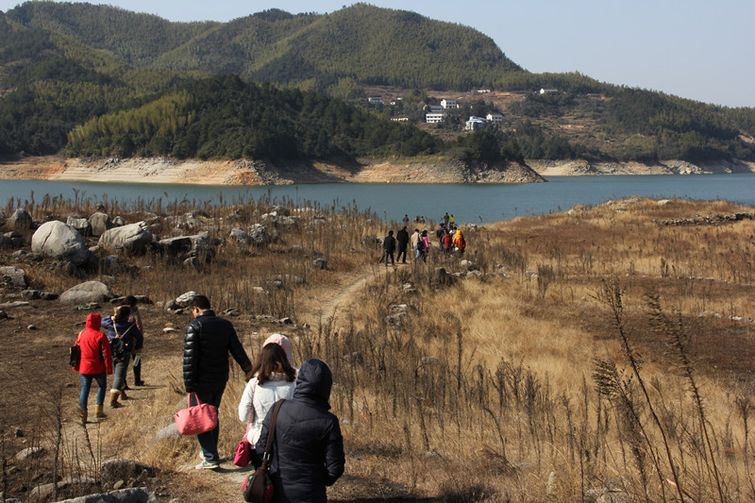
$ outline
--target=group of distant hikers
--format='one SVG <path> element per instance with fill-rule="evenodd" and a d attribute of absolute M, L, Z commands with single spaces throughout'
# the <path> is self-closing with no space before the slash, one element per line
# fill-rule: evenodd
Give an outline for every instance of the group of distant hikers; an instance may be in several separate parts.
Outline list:
<path fill-rule="evenodd" d="M 428 230 L 416 228 L 410 236 L 408 229 L 410 225 L 409 217 L 405 214 L 402 220 L 404 226 L 394 235 L 394 230 L 389 230 L 387 234 L 383 239 L 383 253 L 380 261 L 388 267 L 388 262 L 395 266 L 395 261 L 407 264 L 407 253 L 410 249 L 414 260 L 426 262 L 432 248 Z M 438 244 L 438 249 L 443 256 L 448 257 L 454 255 L 463 256 L 466 248 L 466 241 L 462 231 L 458 226 L 454 214 L 444 213 L 434 234 Z M 424 224 L 424 218 L 416 217 L 415 222 Z"/>
<path fill-rule="evenodd" d="M 268 461 L 274 502 L 327 502 L 325 487 L 331 485 L 343 474 L 345 463 L 342 437 L 338 418 L 330 412 L 329 398 L 333 381 L 330 368 L 318 359 L 307 360 L 298 368 L 294 365 L 292 342 L 283 334 L 272 334 L 264 343 L 253 366 L 231 322 L 216 315 L 207 296 L 196 295 L 191 302 L 192 319 L 187 328 L 183 348 L 183 380 L 191 405 L 209 404 L 219 408 L 229 377 L 229 355 L 239 364 L 247 380 L 238 408 L 239 419 L 247 425 L 243 440 L 251 446 L 251 462 L 257 469 L 267 456 L 268 436 L 272 430 L 272 454 Z M 127 399 L 127 369 L 133 358 L 134 386 L 144 386 L 141 376 L 141 354 L 144 342 L 142 322 L 135 297 L 127 297 L 123 304 L 115 307 L 113 315 L 103 319 L 99 313 L 90 313 L 77 341 L 81 356 L 76 367 L 80 375 L 81 388 L 79 406 L 82 424 L 87 423 L 87 404 L 92 381 L 98 382 L 96 418 L 105 418 L 104 408 L 108 374 L 113 374 L 113 384 L 110 393 L 110 405 L 114 408 L 122 406 L 119 401 Z M 197 436 L 202 458 L 196 469 L 218 469 L 223 460 L 218 452 L 219 420 L 214 428 Z"/>

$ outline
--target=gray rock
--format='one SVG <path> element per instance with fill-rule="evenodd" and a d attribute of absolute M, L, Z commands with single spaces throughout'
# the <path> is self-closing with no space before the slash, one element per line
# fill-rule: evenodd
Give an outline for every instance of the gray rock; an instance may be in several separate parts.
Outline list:
<path fill-rule="evenodd" d="M 113 459 L 104 462 L 100 470 L 100 477 L 105 482 L 113 483 L 119 480 L 129 480 L 137 477 L 146 471 L 149 476 L 155 476 L 156 470 L 152 467 L 132 460 L 118 459 Z"/>
<path fill-rule="evenodd" d="M 320 258 L 316 258 L 313 262 L 314 267 L 323 270 L 327 269 L 328 264 L 327 260 L 321 257 Z"/>
<path fill-rule="evenodd" d="M 462 259 L 459 264 L 461 268 L 467 271 L 477 270 L 477 266 L 474 262 L 470 261 L 472 260 Z"/>
<path fill-rule="evenodd" d="M 89 281 L 81 283 L 62 293 L 59 298 L 60 302 L 74 304 L 83 304 L 104 302 L 113 297 L 113 295 L 108 286 L 101 282 L 97 281 Z"/>
<path fill-rule="evenodd" d="M 0 280 L 8 283 L 15 288 L 23 289 L 27 287 L 28 283 L 26 279 L 25 272 L 24 270 L 13 266 L 2 266 L 0 269 Z"/>
<path fill-rule="evenodd" d="M 251 226 L 248 233 L 249 238 L 251 243 L 260 246 L 266 244 L 270 242 L 271 238 L 268 232 L 267 227 L 258 223 Z"/>
<path fill-rule="evenodd" d="M 110 217 L 105 213 L 99 211 L 92 214 L 88 219 L 91 230 L 91 234 L 96 237 L 100 236 L 113 226 Z"/>
<path fill-rule="evenodd" d="M 198 234 L 189 236 L 180 236 L 161 240 L 157 243 L 168 257 L 180 259 L 185 261 L 188 258 L 195 258 L 198 263 L 202 263 L 210 261 L 214 253 L 212 243 L 207 232 L 203 232 Z"/>
<path fill-rule="evenodd" d="M 35 447 L 28 447 L 22 450 L 16 454 L 15 458 L 19 461 L 24 461 L 30 459 L 36 459 L 41 457 L 46 454 L 46 450 L 42 447 L 37 446 Z"/>
<path fill-rule="evenodd" d="M 86 246 L 82 235 L 73 228 L 59 221 L 51 221 L 43 224 L 36 230 L 32 237 L 32 252 L 70 262 L 76 266 L 81 266 L 89 261 L 91 254 Z"/>
<path fill-rule="evenodd" d="M 4 234 L 3 234 L 1 235 L 0 236 L 0 249 L 4 249 L 13 248 L 14 244 L 13 239 L 9 237 Z"/>
<path fill-rule="evenodd" d="M 125 226 L 127 223 L 125 219 L 120 216 L 116 216 L 112 219 L 111 223 L 113 227 L 118 227 Z"/>
<path fill-rule="evenodd" d="M 61 501 L 60 503 L 157 503 L 156 495 L 143 486 L 139 488 L 129 488 L 117 490 L 106 493 L 94 494 Z"/>
<path fill-rule="evenodd" d="M 198 295 L 196 291 L 189 291 L 184 293 L 177 297 L 174 302 L 176 306 L 182 308 L 189 307 L 194 298 Z"/>
<path fill-rule="evenodd" d="M 5 223 L 7 228 L 21 232 L 30 230 L 33 224 L 33 220 L 27 209 L 20 208 L 15 210 L 11 216 L 7 218 Z"/>
<path fill-rule="evenodd" d="M 81 218 L 73 216 L 67 216 L 66 224 L 74 228 L 80 233 L 85 236 L 90 234 L 91 228 L 89 220 L 85 218 Z"/>
<path fill-rule="evenodd" d="M 230 240 L 238 243 L 246 245 L 250 244 L 250 238 L 248 233 L 242 229 L 238 228 L 234 228 L 230 231 L 229 238 Z"/>
<path fill-rule="evenodd" d="M 7 309 L 26 308 L 31 307 L 31 303 L 24 301 L 10 301 L 12 302 L 1 303 L 0 305 L 0 309 Z"/>
<path fill-rule="evenodd" d="M 104 249 L 115 252 L 124 252 L 130 254 L 142 254 L 146 251 L 147 247 L 153 240 L 153 235 L 149 230 L 146 222 L 142 221 L 136 223 L 113 228 L 106 231 L 99 239 L 98 245 Z"/>
<path fill-rule="evenodd" d="M 25 298 L 33 300 L 48 300 L 46 301 L 55 300 L 59 297 L 58 293 L 37 290 L 24 290 L 21 295 Z"/>
<path fill-rule="evenodd" d="M 32 324 L 31 324 L 27 326 L 27 330 L 34 331 L 38 329 L 36 325 Z"/>

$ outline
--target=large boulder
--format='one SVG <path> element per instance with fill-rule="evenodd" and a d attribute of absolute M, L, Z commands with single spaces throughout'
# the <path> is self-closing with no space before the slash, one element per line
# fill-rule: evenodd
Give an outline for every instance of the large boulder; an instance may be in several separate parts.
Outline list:
<path fill-rule="evenodd" d="M 110 217 L 105 212 L 97 211 L 90 216 L 88 220 L 91 228 L 92 235 L 98 237 L 102 235 L 109 229 L 113 226 Z"/>
<path fill-rule="evenodd" d="M 72 227 L 65 224 L 59 221 L 51 221 L 43 224 L 36 230 L 32 237 L 32 252 L 68 261 L 77 266 L 87 263 L 91 254 L 87 247 L 81 234 Z"/>
<path fill-rule="evenodd" d="M 207 262 L 212 258 L 213 252 L 213 248 L 212 243 L 207 232 L 203 232 L 198 234 L 189 236 L 181 236 L 163 239 L 158 242 L 162 251 L 169 257 L 184 260 L 188 258 L 194 258 L 201 262 Z"/>
<path fill-rule="evenodd" d="M 11 216 L 5 222 L 6 226 L 11 230 L 21 231 L 21 232 L 30 230 L 33 224 L 33 220 L 27 209 L 20 208 L 15 210 Z"/>
<path fill-rule="evenodd" d="M 123 252 L 131 254 L 141 254 L 145 252 L 148 246 L 153 240 L 153 235 L 149 230 L 146 222 L 141 221 L 136 223 L 110 229 L 100 236 L 98 245 L 105 250 L 117 252 Z"/>
<path fill-rule="evenodd" d="M 59 298 L 60 302 L 64 303 L 79 304 L 98 303 L 106 301 L 114 296 L 108 286 L 101 282 L 97 281 L 88 281 L 79 284 L 62 293 Z"/>
<path fill-rule="evenodd" d="M 264 225 L 258 223 L 251 226 L 248 233 L 248 237 L 250 242 L 256 245 L 263 245 L 268 243 L 272 239 L 267 229 Z"/>

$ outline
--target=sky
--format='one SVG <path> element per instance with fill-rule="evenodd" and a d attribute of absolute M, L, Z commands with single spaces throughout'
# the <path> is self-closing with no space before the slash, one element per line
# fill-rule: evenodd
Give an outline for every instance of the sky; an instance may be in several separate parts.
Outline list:
<path fill-rule="evenodd" d="M 384 7 L 412 10 L 434 19 L 455 22 L 473 27 L 491 37 L 509 58 L 528 70 L 535 72 L 578 71 L 601 81 L 656 90 L 700 101 L 730 106 L 755 106 L 755 40 L 752 35 L 755 24 L 755 0 L 479 0 L 468 2 L 441 0 L 411 1 L 373 0 L 367 3 Z M 350 4 L 343 1 L 319 0 L 256 1 L 226 0 L 106 0 L 89 2 L 116 5 L 125 9 L 155 14 L 174 21 L 210 20 L 225 21 L 275 7 L 291 12 L 331 12 Z M 6 11 L 21 2 L 14 0 L 0 0 L 0 10 Z"/>

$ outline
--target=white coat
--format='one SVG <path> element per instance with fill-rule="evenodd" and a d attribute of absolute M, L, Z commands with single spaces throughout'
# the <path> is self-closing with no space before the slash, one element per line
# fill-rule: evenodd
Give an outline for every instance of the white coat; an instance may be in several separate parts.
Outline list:
<path fill-rule="evenodd" d="M 279 399 L 289 399 L 293 397 L 295 382 L 286 381 L 283 375 L 276 374 L 270 377 L 275 378 L 261 385 L 258 382 L 257 377 L 252 378 L 245 386 L 238 408 L 239 419 L 248 424 L 246 437 L 250 444 L 254 446 L 259 438 L 262 428 L 263 421 L 268 412 Z"/>

